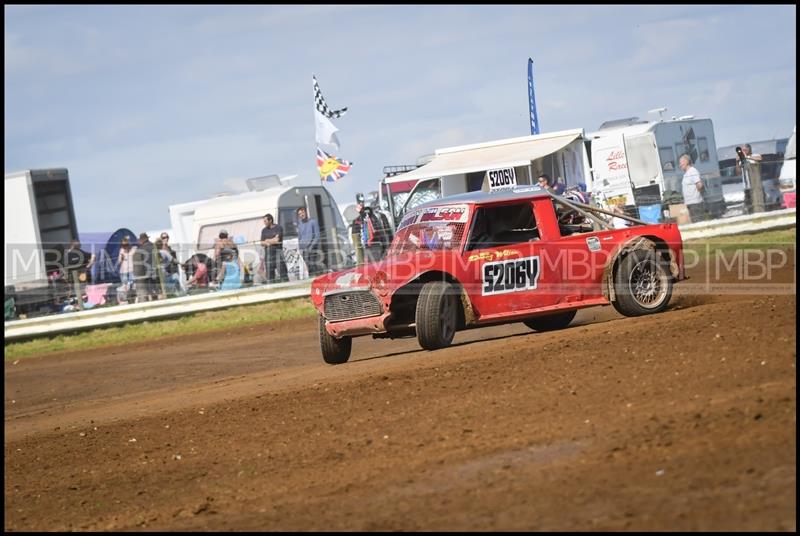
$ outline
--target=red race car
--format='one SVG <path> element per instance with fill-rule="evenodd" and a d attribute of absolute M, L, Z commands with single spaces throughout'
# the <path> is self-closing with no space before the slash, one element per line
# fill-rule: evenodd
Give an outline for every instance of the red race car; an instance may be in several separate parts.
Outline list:
<path fill-rule="evenodd" d="M 622 315 L 633 316 L 662 312 L 670 301 L 674 282 L 684 279 L 682 239 L 676 223 L 651 224 L 554 195 L 532 186 L 505 192 L 474 192 L 431 201 L 405 214 L 384 260 L 317 277 L 311 284 L 311 298 L 319 313 L 319 332 L 322 357 L 329 364 L 346 363 L 351 353 L 353 337 L 368 335 L 379 338 L 417 337 L 423 349 L 433 350 L 449 346 L 457 330 L 520 321 L 536 331 L 566 328 L 580 308 L 612 304 Z"/>

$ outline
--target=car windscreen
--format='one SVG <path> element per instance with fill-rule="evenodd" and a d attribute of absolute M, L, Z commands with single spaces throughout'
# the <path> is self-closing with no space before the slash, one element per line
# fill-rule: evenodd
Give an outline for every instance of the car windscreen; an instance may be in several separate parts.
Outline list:
<path fill-rule="evenodd" d="M 415 210 L 408 213 L 401 222 L 396 233 L 387 256 L 422 250 L 459 250 L 463 242 L 469 215 L 469 207 L 465 205 L 449 205 Z"/>

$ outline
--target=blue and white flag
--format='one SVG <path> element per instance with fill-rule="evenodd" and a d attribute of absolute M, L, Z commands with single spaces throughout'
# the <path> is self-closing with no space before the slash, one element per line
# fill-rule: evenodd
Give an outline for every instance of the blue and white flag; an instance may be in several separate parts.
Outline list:
<path fill-rule="evenodd" d="M 531 134 L 534 135 L 539 134 L 539 125 L 536 107 L 533 80 L 533 62 L 531 58 L 529 58 L 528 65 L 528 90 L 530 114 Z"/>

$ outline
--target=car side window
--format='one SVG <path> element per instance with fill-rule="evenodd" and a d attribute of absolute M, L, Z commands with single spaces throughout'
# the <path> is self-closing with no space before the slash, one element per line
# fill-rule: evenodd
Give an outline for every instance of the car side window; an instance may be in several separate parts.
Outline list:
<path fill-rule="evenodd" d="M 539 234 L 535 219 L 530 202 L 510 205 L 481 207 L 476 210 L 466 250 L 491 248 L 526 242 L 539 239 Z"/>
<path fill-rule="evenodd" d="M 567 236 L 578 233 L 583 233 L 592 232 L 595 230 L 590 220 L 583 214 L 569 205 L 561 202 L 556 198 L 553 198 L 553 206 L 559 227 L 560 232 L 562 236 Z"/>

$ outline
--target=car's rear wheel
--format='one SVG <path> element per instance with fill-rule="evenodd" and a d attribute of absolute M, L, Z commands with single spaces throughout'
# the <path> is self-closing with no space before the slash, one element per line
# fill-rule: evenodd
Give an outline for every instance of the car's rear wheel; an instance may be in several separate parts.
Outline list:
<path fill-rule="evenodd" d="M 673 287 L 673 281 L 669 271 L 668 264 L 655 249 L 638 249 L 632 251 L 621 260 L 614 275 L 614 286 L 615 299 L 612 303 L 617 311 L 626 316 L 638 316 L 660 312 L 666 309 L 671 298 Z"/>
<path fill-rule="evenodd" d="M 417 336 L 421 347 L 428 350 L 434 350 L 450 346 L 457 328 L 459 300 L 453 286 L 443 281 L 432 281 L 424 284 L 418 298 L 415 316 Z"/>
<path fill-rule="evenodd" d="M 576 310 L 563 312 L 544 316 L 535 317 L 522 321 L 528 327 L 537 331 L 548 331 L 561 329 L 567 327 L 576 315 Z"/>
<path fill-rule="evenodd" d="M 337 339 L 328 333 L 325 326 L 326 321 L 324 317 L 319 315 L 318 319 L 320 347 L 324 361 L 329 364 L 342 364 L 347 362 L 350 356 L 352 347 L 352 337 L 346 336 Z"/>

